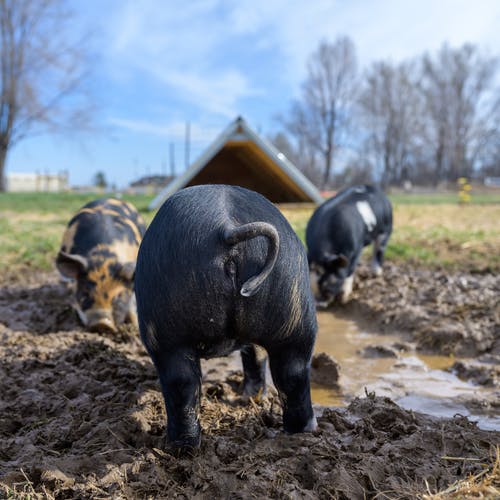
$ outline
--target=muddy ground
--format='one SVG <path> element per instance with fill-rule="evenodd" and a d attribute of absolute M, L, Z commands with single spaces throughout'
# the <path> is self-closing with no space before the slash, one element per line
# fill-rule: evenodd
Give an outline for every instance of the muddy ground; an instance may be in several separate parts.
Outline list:
<path fill-rule="evenodd" d="M 482 430 L 460 414 L 451 419 L 440 419 L 401 409 L 393 401 L 371 395 L 354 401 L 346 408 L 317 408 L 319 428 L 314 434 L 284 435 L 281 430 L 280 404 L 272 387 L 261 401 L 247 400 L 238 394 L 242 376 L 231 361 L 220 359 L 204 363 L 202 414 L 203 439 L 200 451 L 193 458 L 176 458 L 164 450 L 165 411 L 154 369 L 133 328 L 123 328 L 117 336 L 105 336 L 84 332 L 71 308 L 67 285 L 60 283 L 56 274 L 5 275 L 0 290 L 0 496 L 25 496 L 49 498 L 153 498 L 163 497 L 210 498 L 355 498 L 371 497 L 410 498 L 445 488 L 458 479 L 485 471 L 500 443 L 500 432 Z M 460 376 L 498 387 L 500 346 L 500 277 L 489 274 L 455 274 L 388 265 L 384 277 L 374 279 L 361 267 L 352 302 L 341 309 L 335 306 L 330 313 L 351 315 L 377 326 L 424 351 L 473 356 L 480 361 L 454 368 Z"/>
<path fill-rule="evenodd" d="M 379 330 L 400 335 L 402 339 L 414 343 L 417 350 L 425 353 L 475 358 L 473 362 L 466 363 L 460 362 L 453 369 L 462 377 L 480 384 L 500 388 L 500 275 L 490 273 L 478 274 L 464 272 L 451 274 L 443 271 L 386 264 L 383 278 L 374 278 L 366 266 L 360 266 L 353 294 L 353 300 L 344 306 L 334 306 L 331 312 L 359 317 L 367 328 L 375 327 Z"/>

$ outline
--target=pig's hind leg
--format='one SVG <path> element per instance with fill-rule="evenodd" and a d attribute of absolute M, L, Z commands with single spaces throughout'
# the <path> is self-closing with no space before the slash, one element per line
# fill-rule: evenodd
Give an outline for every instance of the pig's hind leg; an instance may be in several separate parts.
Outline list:
<path fill-rule="evenodd" d="M 347 275 L 343 282 L 339 299 L 342 304 L 346 304 L 349 300 L 352 293 L 353 287 L 354 274 L 361 255 L 361 249 L 352 259 L 350 264 L 348 268 Z"/>
<path fill-rule="evenodd" d="M 283 408 L 283 425 L 286 432 L 293 433 L 311 431 L 315 430 L 317 425 L 312 408 L 310 390 L 310 363 L 314 339 L 309 342 L 303 338 L 299 341 L 295 340 L 295 343 L 282 344 L 277 348 L 268 351 L 271 371 L 274 383 L 279 393 Z"/>
<path fill-rule="evenodd" d="M 135 293 L 132 293 L 132 295 L 128 306 L 126 316 L 124 321 L 130 323 L 134 326 L 138 328 L 137 306 L 136 301 Z"/>
<path fill-rule="evenodd" d="M 384 254 L 390 235 L 391 234 L 383 233 L 377 236 L 374 241 L 373 244 L 372 270 L 376 276 L 382 275 L 382 267 L 384 258 Z"/>
<path fill-rule="evenodd" d="M 256 396 L 265 394 L 266 390 L 266 353 L 263 348 L 252 344 L 247 344 L 240 351 L 242 362 L 244 375 L 243 386 L 243 394 L 249 396 Z"/>
<path fill-rule="evenodd" d="M 199 358 L 189 352 L 178 350 L 170 350 L 169 353 L 162 353 L 154 357 L 155 364 L 157 369 L 167 412 L 167 432 L 168 444 L 174 448 L 188 450 L 199 446 L 201 430 L 198 417 L 200 406 L 201 384 L 201 370 Z"/>

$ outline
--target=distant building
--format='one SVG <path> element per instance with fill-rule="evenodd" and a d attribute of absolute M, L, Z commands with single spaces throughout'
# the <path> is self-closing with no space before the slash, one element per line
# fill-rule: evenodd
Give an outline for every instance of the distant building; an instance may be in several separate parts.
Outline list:
<path fill-rule="evenodd" d="M 67 171 L 57 174 L 25 173 L 8 173 L 6 176 L 6 190 L 9 192 L 60 192 L 69 190 Z"/>
<path fill-rule="evenodd" d="M 152 175 L 148 176 L 145 176 L 129 184 L 128 192 L 136 194 L 156 194 L 159 192 L 168 184 L 175 178 L 171 176 L 161 175 Z"/>
<path fill-rule="evenodd" d="M 490 187 L 500 187 L 500 177 L 485 177 L 484 181 L 484 185 Z"/>

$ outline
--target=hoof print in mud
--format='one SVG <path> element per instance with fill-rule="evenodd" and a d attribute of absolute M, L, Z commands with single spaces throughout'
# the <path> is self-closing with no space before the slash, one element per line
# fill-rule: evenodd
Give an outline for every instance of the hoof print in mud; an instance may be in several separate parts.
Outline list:
<path fill-rule="evenodd" d="M 213 384 L 206 387 L 205 392 L 206 397 L 212 399 L 219 399 L 224 396 L 225 392 L 225 391 L 224 387 L 222 383 L 215 383 L 217 384 Z"/>
<path fill-rule="evenodd" d="M 186 441 L 167 442 L 165 446 L 165 451 L 171 455 L 176 458 L 193 458 L 200 453 L 200 441 L 196 439 L 190 439 Z"/>

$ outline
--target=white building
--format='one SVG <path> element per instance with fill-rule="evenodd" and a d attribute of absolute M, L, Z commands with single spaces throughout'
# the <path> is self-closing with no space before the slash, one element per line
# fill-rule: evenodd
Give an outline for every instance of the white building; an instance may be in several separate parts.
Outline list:
<path fill-rule="evenodd" d="M 8 192 L 61 192 L 69 189 L 67 172 L 63 172 L 59 174 L 22 173 L 8 173 L 6 176 L 6 187 Z"/>
<path fill-rule="evenodd" d="M 500 177 L 485 177 L 484 181 L 484 185 L 490 187 L 500 187 Z"/>

